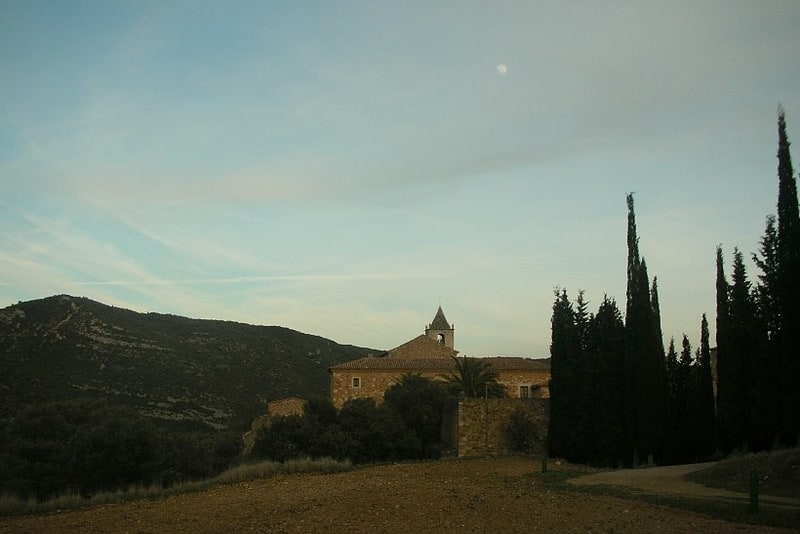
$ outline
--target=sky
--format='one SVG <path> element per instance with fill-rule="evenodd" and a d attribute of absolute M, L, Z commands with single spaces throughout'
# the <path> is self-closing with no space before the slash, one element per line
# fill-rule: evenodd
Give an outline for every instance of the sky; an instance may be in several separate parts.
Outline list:
<path fill-rule="evenodd" d="M 697 347 L 702 313 L 715 325 L 715 248 L 721 243 L 729 268 L 735 246 L 748 257 L 757 250 L 767 215 L 777 211 L 777 106 L 785 108 L 790 140 L 800 141 L 800 2 L 772 0 L 495 2 L 447 1 L 82 1 L 0 0 L 0 307 L 57 294 L 81 296 L 129 309 L 286 327 L 359 346 L 388 350 L 422 333 L 440 305 L 455 328 L 455 348 L 468 356 L 548 357 L 554 288 L 565 288 L 573 300 L 582 289 L 593 312 L 607 294 L 625 311 L 627 192 L 634 192 L 640 250 L 658 284 L 665 344 L 686 334 Z"/>

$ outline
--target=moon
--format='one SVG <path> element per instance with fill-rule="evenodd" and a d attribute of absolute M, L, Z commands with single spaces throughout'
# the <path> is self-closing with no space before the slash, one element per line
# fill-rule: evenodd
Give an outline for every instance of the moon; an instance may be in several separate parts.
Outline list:
<path fill-rule="evenodd" d="M 506 74 L 508 70 L 508 67 L 504 64 L 498 64 L 496 68 L 498 74 L 502 76 Z"/>

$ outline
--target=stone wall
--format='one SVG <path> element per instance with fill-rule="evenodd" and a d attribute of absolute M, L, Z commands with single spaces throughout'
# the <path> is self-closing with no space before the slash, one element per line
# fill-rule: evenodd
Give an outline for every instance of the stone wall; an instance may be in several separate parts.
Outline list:
<path fill-rule="evenodd" d="M 442 432 L 442 439 L 446 446 L 459 457 L 490 456 L 512 453 L 506 433 L 511 415 L 516 409 L 521 408 L 527 412 L 534 421 L 536 428 L 534 438 L 536 446 L 532 454 L 544 454 L 547 435 L 549 403 L 547 399 L 520 399 L 504 398 L 500 399 L 460 398 L 457 403 L 450 404 L 445 411 Z"/>
<path fill-rule="evenodd" d="M 348 369 L 335 371 L 331 376 L 331 400 L 336 408 L 340 409 L 347 400 L 358 398 L 371 398 L 380 404 L 383 400 L 385 391 L 392 385 L 398 382 L 401 377 L 410 371 L 364 369 Z M 430 372 L 413 370 L 413 374 L 421 375 L 431 379 L 439 379 L 443 371 Z M 358 379 L 359 387 L 353 387 L 353 381 L 354 377 Z"/>
<path fill-rule="evenodd" d="M 267 405 L 267 414 L 272 417 L 294 415 L 303 415 L 306 400 L 298 397 L 291 397 L 269 402 Z"/>

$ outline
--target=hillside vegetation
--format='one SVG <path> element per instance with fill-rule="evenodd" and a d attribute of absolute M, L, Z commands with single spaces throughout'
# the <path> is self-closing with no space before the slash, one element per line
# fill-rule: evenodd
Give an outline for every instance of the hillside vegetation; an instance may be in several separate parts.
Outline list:
<path fill-rule="evenodd" d="M 368 349 L 338 344 L 330 340 L 275 326 L 257 326 L 232 322 L 196 319 L 153 313 L 145 314 L 105 305 L 88 299 L 62 295 L 18 304 L 0 310 L 0 423 L 6 423 L 25 405 L 92 399 L 132 409 L 156 423 L 178 428 L 206 431 L 246 428 L 254 416 L 264 412 L 266 402 L 291 395 L 307 398 L 329 395 L 329 366 L 374 352 Z"/>

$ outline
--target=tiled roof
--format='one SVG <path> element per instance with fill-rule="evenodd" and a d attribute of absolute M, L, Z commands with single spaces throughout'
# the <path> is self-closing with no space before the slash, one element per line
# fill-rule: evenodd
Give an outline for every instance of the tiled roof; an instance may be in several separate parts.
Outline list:
<path fill-rule="evenodd" d="M 449 330 L 452 328 L 447 321 L 441 307 L 439 305 L 436 315 L 431 323 L 429 328 L 432 330 Z"/>
<path fill-rule="evenodd" d="M 425 335 L 420 335 L 405 343 L 386 352 L 381 356 L 401 359 L 448 359 L 456 356 L 459 352 Z"/>
<path fill-rule="evenodd" d="M 518 370 L 522 369 L 529 370 L 537 370 L 550 371 L 550 362 L 546 359 L 535 359 L 520 357 L 488 357 L 480 359 L 489 363 L 493 369 L 500 370 Z"/>
<path fill-rule="evenodd" d="M 455 369 L 455 361 L 451 358 L 446 359 L 436 358 L 415 359 L 399 358 L 394 358 L 393 357 L 367 357 L 333 366 L 330 370 L 359 369 L 400 370 L 438 370 L 445 372 Z"/>
<path fill-rule="evenodd" d="M 331 367 L 331 370 L 360 369 L 389 370 L 424 370 L 428 371 L 435 370 L 446 372 L 455 369 L 455 361 L 451 358 L 396 358 L 389 356 L 374 357 L 370 356 Z M 534 359 L 518 357 L 491 357 L 478 359 L 488 362 L 493 369 L 500 371 L 525 370 L 536 370 L 547 371 L 551 368 L 548 360 Z"/>

